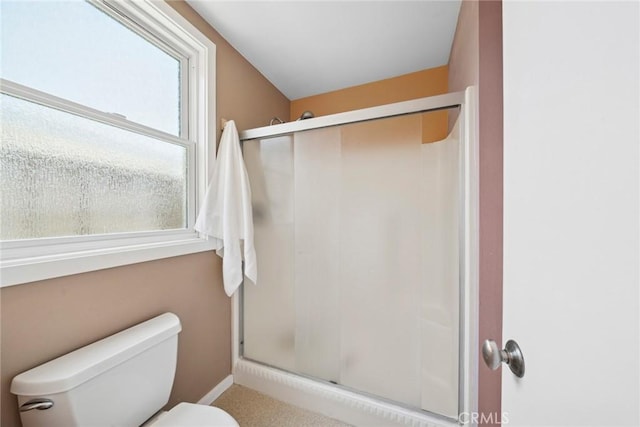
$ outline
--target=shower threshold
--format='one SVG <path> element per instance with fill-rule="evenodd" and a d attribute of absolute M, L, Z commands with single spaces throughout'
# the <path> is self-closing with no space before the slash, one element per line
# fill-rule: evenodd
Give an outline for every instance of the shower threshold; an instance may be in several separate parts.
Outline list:
<path fill-rule="evenodd" d="M 334 384 L 318 381 L 239 357 L 233 369 L 234 383 L 248 387 L 267 395 L 305 409 L 357 426 L 403 426 L 426 427 L 445 427 L 460 426 L 456 420 L 423 411 L 415 410 L 348 390 Z"/>

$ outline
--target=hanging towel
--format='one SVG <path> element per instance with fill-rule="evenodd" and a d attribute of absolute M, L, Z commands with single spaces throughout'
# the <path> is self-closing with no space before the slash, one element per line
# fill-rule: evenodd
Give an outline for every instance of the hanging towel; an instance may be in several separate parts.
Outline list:
<path fill-rule="evenodd" d="M 213 176 L 208 188 L 194 228 L 198 231 L 212 237 L 215 241 L 217 254 L 223 258 L 223 281 L 226 294 L 230 297 L 243 281 L 242 263 L 244 254 L 244 274 L 255 284 L 257 280 L 257 267 L 253 236 L 253 225 L 250 186 L 240 147 L 239 137 L 234 120 L 226 122 L 221 138 Z"/>

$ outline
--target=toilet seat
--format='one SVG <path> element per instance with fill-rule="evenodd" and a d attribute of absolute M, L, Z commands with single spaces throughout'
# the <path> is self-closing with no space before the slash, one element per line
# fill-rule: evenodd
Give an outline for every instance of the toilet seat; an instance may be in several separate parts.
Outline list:
<path fill-rule="evenodd" d="M 197 404 L 186 403 L 182 402 L 164 414 L 149 426 L 158 427 L 239 427 L 239 425 L 231 415 L 219 408 Z"/>

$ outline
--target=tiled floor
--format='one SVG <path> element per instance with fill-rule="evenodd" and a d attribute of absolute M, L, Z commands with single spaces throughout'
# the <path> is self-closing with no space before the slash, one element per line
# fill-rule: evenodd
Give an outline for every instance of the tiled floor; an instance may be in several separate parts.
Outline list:
<path fill-rule="evenodd" d="M 233 416 L 242 427 L 348 427 L 349 425 L 341 422 L 288 404 L 272 398 L 251 389 L 237 385 L 233 385 L 218 398 L 212 405 L 223 409 Z"/>

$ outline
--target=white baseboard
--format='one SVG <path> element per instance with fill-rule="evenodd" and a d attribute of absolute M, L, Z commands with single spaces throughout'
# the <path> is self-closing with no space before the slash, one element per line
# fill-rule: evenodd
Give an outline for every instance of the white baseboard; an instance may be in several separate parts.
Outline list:
<path fill-rule="evenodd" d="M 314 412 L 357 426 L 377 426 L 446 427 L 456 427 L 460 426 L 454 420 L 443 418 L 427 413 L 412 410 L 336 387 L 262 365 L 251 361 L 241 359 L 236 362 L 234 369 L 234 379 L 237 384 L 248 387 L 277 399 Z"/>
<path fill-rule="evenodd" d="M 232 385 L 233 385 L 234 381 L 233 375 L 229 375 L 218 384 L 210 391 L 197 402 L 199 404 L 206 405 L 210 405 L 223 393 Z"/>

